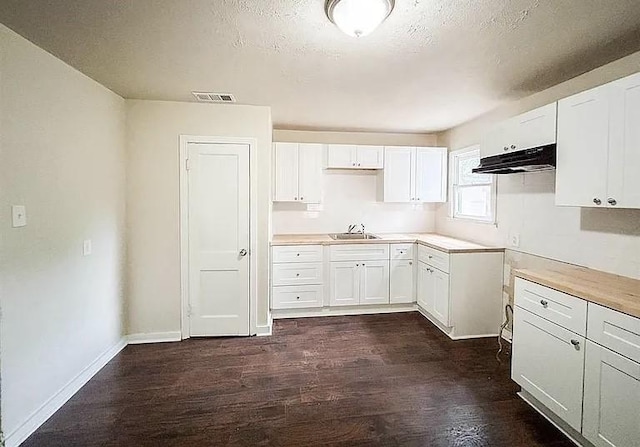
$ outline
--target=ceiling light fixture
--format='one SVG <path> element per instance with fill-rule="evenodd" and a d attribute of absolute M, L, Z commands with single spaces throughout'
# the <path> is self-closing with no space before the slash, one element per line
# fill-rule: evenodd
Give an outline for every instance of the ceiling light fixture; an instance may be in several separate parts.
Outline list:
<path fill-rule="evenodd" d="M 325 10 L 328 17 L 337 27 L 345 33 L 351 36 L 358 37 L 366 36 L 376 29 L 390 14 L 394 8 L 395 0 L 327 0 Z"/>

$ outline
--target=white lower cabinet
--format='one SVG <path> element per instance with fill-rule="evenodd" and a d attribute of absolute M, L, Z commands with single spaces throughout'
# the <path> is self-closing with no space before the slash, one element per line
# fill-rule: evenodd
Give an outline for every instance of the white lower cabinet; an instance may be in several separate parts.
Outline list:
<path fill-rule="evenodd" d="M 300 286 L 290 286 L 274 287 L 272 299 L 272 309 L 310 308 L 322 307 L 323 301 L 323 285 L 302 285 Z"/>
<path fill-rule="evenodd" d="M 633 361 L 595 343 L 587 340 L 585 370 L 583 436 L 597 447 L 640 447 L 640 364 Z"/>
<path fill-rule="evenodd" d="M 541 404 L 560 418 L 566 425 L 582 435 L 581 444 L 599 447 L 640 447 L 640 319 L 589 302 L 585 313 L 575 302 L 581 299 L 563 294 L 555 290 L 517 278 L 514 315 L 513 332 L 512 379 Z M 533 306 L 527 291 L 534 292 L 541 306 Z"/>
<path fill-rule="evenodd" d="M 324 289 L 323 285 L 324 279 L 322 256 L 322 245 L 303 245 L 301 246 L 272 246 L 272 262 L 271 277 L 272 281 L 271 308 L 275 310 L 310 308 L 323 308 L 324 296 Z"/>
<path fill-rule="evenodd" d="M 336 306 L 378 304 L 389 304 L 389 260 L 375 260 L 373 261 L 343 261 L 330 263 L 330 306 Z"/>
<path fill-rule="evenodd" d="M 560 417 L 570 426 L 579 432 L 582 424 L 582 403 L 585 339 L 566 329 L 516 305 L 514 310 L 513 333 L 512 379 L 536 399 Z"/>
<path fill-rule="evenodd" d="M 330 306 L 359 305 L 360 283 L 360 264 L 352 261 L 344 261 L 340 262 L 330 262 Z"/>
<path fill-rule="evenodd" d="M 437 320 L 445 326 L 450 326 L 449 316 L 450 312 L 449 275 L 426 263 L 420 262 L 418 280 L 418 303 Z"/>
<path fill-rule="evenodd" d="M 413 260 L 392 260 L 390 263 L 390 293 L 389 300 L 391 304 L 411 303 L 416 301 L 414 274 L 415 268 L 415 264 Z"/>

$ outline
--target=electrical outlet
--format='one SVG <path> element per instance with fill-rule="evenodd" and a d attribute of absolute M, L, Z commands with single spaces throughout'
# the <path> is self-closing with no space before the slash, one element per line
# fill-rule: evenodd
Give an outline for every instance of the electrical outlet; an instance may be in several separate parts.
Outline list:
<path fill-rule="evenodd" d="M 15 228 L 27 226 L 26 208 L 24 205 L 12 205 L 12 226 Z"/>
<path fill-rule="evenodd" d="M 90 240 L 84 240 L 83 243 L 83 256 L 88 256 L 92 254 L 92 241 Z"/>
<path fill-rule="evenodd" d="M 509 237 L 509 244 L 511 247 L 518 248 L 520 245 L 520 234 L 518 233 L 512 233 Z"/>

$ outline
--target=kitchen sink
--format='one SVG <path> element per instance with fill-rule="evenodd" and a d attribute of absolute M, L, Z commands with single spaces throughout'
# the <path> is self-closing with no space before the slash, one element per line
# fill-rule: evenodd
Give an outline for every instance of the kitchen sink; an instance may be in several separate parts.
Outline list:
<path fill-rule="evenodd" d="M 368 233 L 338 233 L 336 234 L 329 234 L 329 237 L 335 240 L 365 240 L 380 239 L 380 237 L 376 235 Z"/>

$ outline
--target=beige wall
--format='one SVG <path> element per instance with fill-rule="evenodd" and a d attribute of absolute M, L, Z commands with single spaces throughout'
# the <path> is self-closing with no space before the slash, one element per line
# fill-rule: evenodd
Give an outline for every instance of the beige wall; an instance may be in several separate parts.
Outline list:
<path fill-rule="evenodd" d="M 379 201 L 378 192 L 378 182 L 382 181 L 375 171 L 357 171 L 325 170 L 322 177 L 323 185 L 322 211 L 307 211 L 306 205 L 297 203 L 273 203 L 273 234 L 329 233 L 345 231 L 348 225 L 354 223 L 364 223 L 368 231 L 380 233 L 405 232 L 429 232 L 435 229 L 435 205 L 429 204 L 420 205 L 385 203 Z M 338 144 L 366 144 L 396 146 L 435 146 L 438 141 L 435 134 L 337 132 L 273 130 L 274 141 L 285 142 L 331 143 Z"/>
<path fill-rule="evenodd" d="M 640 210 L 617 210 L 567 207 L 556 207 L 554 203 L 555 171 L 550 172 L 498 176 L 497 225 L 475 224 L 448 218 L 448 206 L 440 206 L 437 213 L 436 228 L 438 232 L 484 243 L 508 246 L 508 239 L 511 234 L 520 234 L 520 247 L 513 249 L 520 252 L 585 266 L 640 279 Z M 453 150 L 479 143 L 482 134 L 494 124 L 504 119 L 584 90 L 625 76 L 640 71 L 640 56 L 639 52 L 519 101 L 506 105 L 487 115 L 439 135 L 439 142 Z M 527 263 L 519 257 L 520 266 Z"/>
<path fill-rule="evenodd" d="M 268 316 L 268 242 L 270 234 L 270 216 L 271 126 L 270 109 L 266 107 L 151 101 L 127 100 L 127 140 L 128 162 L 127 205 L 128 256 L 127 330 L 129 334 L 149 334 L 181 331 L 179 208 L 179 135 L 245 137 L 258 139 L 257 163 L 259 172 L 250 178 L 258 192 L 258 211 L 257 220 L 258 296 L 257 325 L 266 325 Z"/>
<path fill-rule="evenodd" d="M 9 437 L 7 445 L 14 445 L 38 416 L 30 420 L 30 416 L 101 355 L 118 344 L 122 336 L 125 189 L 124 100 L 0 24 L 0 226 L 2 246 L 0 252 L 2 371 L 2 428 Z M 28 226 L 11 229 L 11 204 L 27 205 Z M 92 239 L 93 255 L 82 257 L 84 239 Z"/>

